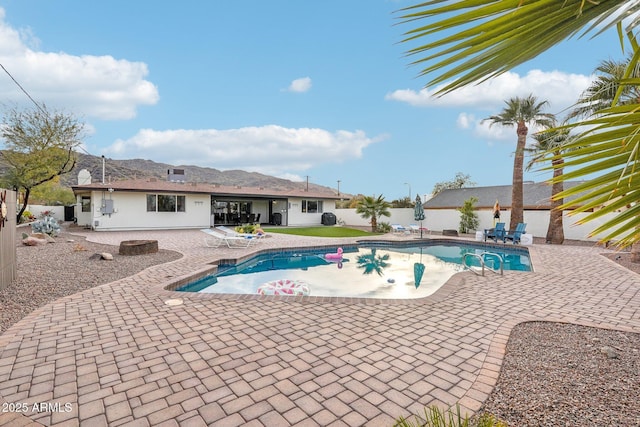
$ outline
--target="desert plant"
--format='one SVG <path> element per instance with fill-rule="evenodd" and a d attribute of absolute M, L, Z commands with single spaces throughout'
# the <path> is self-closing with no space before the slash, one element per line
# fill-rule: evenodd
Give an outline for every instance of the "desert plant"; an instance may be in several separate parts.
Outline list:
<path fill-rule="evenodd" d="M 235 227 L 235 231 L 239 233 L 248 234 L 255 234 L 257 229 L 260 227 L 256 224 L 246 224 L 239 226 Z"/>
<path fill-rule="evenodd" d="M 390 217 L 390 213 L 389 209 L 392 205 L 389 202 L 385 201 L 384 197 L 381 195 L 376 198 L 375 196 L 364 196 L 358 203 L 356 209 L 356 213 L 360 214 L 363 219 L 370 219 L 371 231 L 375 233 L 377 229 L 377 222 L 379 218 L 383 216 Z"/>
<path fill-rule="evenodd" d="M 377 224 L 377 227 L 376 232 L 379 233 L 383 234 L 391 232 L 392 227 L 391 226 L 388 222 L 381 222 Z"/>
<path fill-rule="evenodd" d="M 24 222 L 29 222 L 35 219 L 34 215 L 29 211 L 27 210 L 25 210 L 22 215 L 22 218 L 21 223 Z"/>
<path fill-rule="evenodd" d="M 32 232 L 37 233 L 42 233 L 47 234 L 53 237 L 57 236 L 60 231 L 60 227 L 56 219 L 50 216 L 45 216 L 44 218 L 36 221 L 31 224 Z"/>
<path fill-rule="evenodd" d="M 475 204 L 479 199 L 472 197 L 463 202 L 463 206 L 457 210 L 461 213 L 459 228 L 459 232 L 466 233 L 470 230 L 474 230 L 478 228 L 479 222 L 478 216 L 475 211 Z"/>
<path fill-rule="evenodd" d="M 508 427 L 505 423 L 488 414 L 483 414 L 478 417 L 470 418 L 466 415 L 462 416 L 459 405 L 456 405 L 456 411 L 448 410 L 443 410 L 436 406 L 432 405 L 424 409 L 424 416 L 414 415 L 408 419 L 401 417 L 396 420 L 395 427 Z"/>

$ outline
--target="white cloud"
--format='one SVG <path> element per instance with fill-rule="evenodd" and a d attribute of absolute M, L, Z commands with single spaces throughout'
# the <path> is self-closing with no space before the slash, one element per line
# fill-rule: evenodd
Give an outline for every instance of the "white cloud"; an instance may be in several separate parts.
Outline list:
<path fill-rule="evenodd" d="M 292 81 L 287 90 L 291 92 L 303 93 L 309 91 L 312 85 L 312 81 L 310 77 L 302 77 L 304 78 L 299 78 Z"/>
<path fill-rule="evenodd" d="M 531 70 L 524 77 L 511 71 L 477 85 L 466 86 L 440 97 L 433 96 L 443 85 L 430 89 L 424 89 L 417 91 L 409 89 L 397 90 L 386 95 L 385 99 L 404 102 L 417 107 L 472 107 L 487 110 L 494 110 L 502 108 L 505 100 L 518 96 L 522 97 L 532 94 L 540 100 L 549 100 L 549 111 L 561 115 L 562 111 L 574 103 L 582 92 L 587 88 L 594 77 L 578 74 L 573 74 L 556 71 L 547 72 L 539 70 Z"/>
<path fill-rule="evenodd" d="M 71 110 L 77 114 L 108 120 L 130 119 L 136 116 L 137 108 L 141 105 L 152 105 L 158 102 L 159 97 L 157 87 L 144 78 L 149 74 L 145 63 L 114 59 L 112 56 L 72 55 L 61 52 L 44 52 L 36 50 L 39 43 L 29 29 L 17 30 L 6 23 L 4 9 L 0 8 L 0 61 L 8 71 L 35 100 L 53 107 Z M 0 78 L 0 98 L 20 104 L 26 104 L 29 100 L 5 72 Z"/>
<path fill-rule="evenodd" d="M 363 131 L 358 130 L 353 132 L 341 130 L 335 132 L 314 128 L 287 128 L 275 125 L 222 130 L 213 129 L 195 130 L 182 129 L 159 131 L 151 129 L 143 129 L 127 140 L 118 140 L 105 150 L 104 154 L 116 158 L 134 158 L 147 156 L 151 152 L 155 161 L 165 162 L 174 165 L 188 165 L 213 166 L 219 169 L 241 169 L 279 176 L 297 171 L 303 171 L 322 163 L 334 163 L 362 157 L 364 148 L 386 137 L 368 138 Z"/>

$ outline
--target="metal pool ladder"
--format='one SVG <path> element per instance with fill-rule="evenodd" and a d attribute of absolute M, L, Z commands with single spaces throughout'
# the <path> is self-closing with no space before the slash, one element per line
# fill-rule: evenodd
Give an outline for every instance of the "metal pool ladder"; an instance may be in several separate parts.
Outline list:
<path fill-rule="evenodd" d="M 504 271 L 504 261 L 501 255 L 491 252 L 482 252 L 481 254 L 473 253 L 464 253 L 462 260 L 462 264 L 465 270 L 469 270 L 478 275 L 484 276 L 485 268 L 486 264 L 485 257 L 488 255 L 497 258 L 499 261 L 499 271 L 491 267 L 487 266 L 488 270 L 493 272 L 502 276 Z M 470 265 L 467 264 L 467 259 L 470 257 L 477 258 L 481 266 L 481 271 L 480 273 L 474 268 Z"/>

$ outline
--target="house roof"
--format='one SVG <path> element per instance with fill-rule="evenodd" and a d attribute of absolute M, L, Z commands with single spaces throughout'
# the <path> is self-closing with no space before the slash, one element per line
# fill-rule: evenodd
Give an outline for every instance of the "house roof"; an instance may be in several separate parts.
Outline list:
<path fill-rule="evenodd" d="M 75 185 L 71 187 L 75 194 L 90 191 L 102 191 L 110 189 L 117 191 L 142 192 L 171 193 L 212 194 L 219 196 L 268 197 L 281 198 L 292 197 L 326 199 L 340 199 L 337 195 L 330 192 L 316 191 L 307 191 L 303 189 L 281 190 L 270 189 L 265 187 L 255 187 L 227 186 L 215 184 L 191 182 L 175 182 L 153 178 L 146 179 L 134 179 L 118 181 L 114 181 L 109 183 L 94 183 L 79 185 Z"/>
<path fill-rule="evenodd" d="M 426 209 L 452 209 L 462 207 L 464 201 L 474 196 L 479 201 L 474 205 L 478 209 L 492 209 L 497 199 L 501 208 L 511 208 L 512 185 L 502 185 L 500 186 L 471 187 L 456 189 L 450 189 L 444 190 L 423 204 Z M 551 209 L 551 184 L 544 182 L 539 183 L 531 182 L 525 182 L 523 185 L 523 205 L 525 209 Z M 564 182 L 564 190 L 579 184 L 581 182 Z M 564 201 L 569 201 L 573 198 L 569 198 Z"/>

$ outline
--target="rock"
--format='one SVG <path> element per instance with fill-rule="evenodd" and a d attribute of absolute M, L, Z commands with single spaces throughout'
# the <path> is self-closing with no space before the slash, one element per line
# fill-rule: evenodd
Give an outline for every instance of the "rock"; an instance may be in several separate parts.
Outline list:
<path fill-rule="evenodd" d="M 94 260 L 112 260 L 114 259 L 112 254 L 108 253 L 104 252 L 106 253 L 95 253 L 89 257 L 89 259 Z"/>
<path fill-rule="evenodd" d="M 55 243 L 55 239 L 49 235 L 45 233 L 32 233 L 31 236 L 37 239 L 43 240 L 48 243 Z"/>
<path fill-rule="evenodd" d="M 33 236 L 28 236 L 22 240 L 23 245 L 30 246 L 35 246 L 48 243 L 47 242 L 47 240 L 41 239 L 39 239 Z"/>
<path fill-rule="evenodd" d="M 600 352 L 604 354 L 610 359 L 617 359 L 619 358 L 618 354 L 614 348 L 609 346 L 605 346 L 600 349 Z"/>

